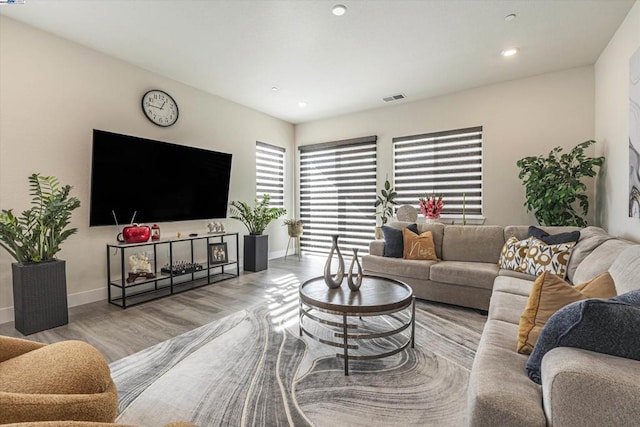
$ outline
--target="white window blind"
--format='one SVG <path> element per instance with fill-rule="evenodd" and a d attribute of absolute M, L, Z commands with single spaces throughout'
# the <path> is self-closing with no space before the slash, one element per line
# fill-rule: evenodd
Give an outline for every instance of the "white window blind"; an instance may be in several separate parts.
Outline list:
<path fill-rule="evenodd" d="M 328 253 L 332 243 L 330 235 L 340 234 L 339 246 L 343 254 L 350 255 L 353 248 L 358 248 L 360 253 L 368 253 L 369 242 L 375 238 L 376 163 L 376 136 L 303 146 L 299 147 L 300 153 L 300 216 L 304 223 L 304 233 L 301 239 L 301 249 L 306 252 Z"/>
<path fill-rule="evenodd" d="M 466 218 L 482 217 L 482 126 L 462 129 L 396 138 L 393 139 L 394 155 L 394 185 L 398 195 L 397 200 L 399 204 L 410 204 L 418 208 L 418 198 L 428 194 L 443 195 L 444 204 L 443 217 L 460 217 L 463 212 L 463 198 Z"/>
<path fill-rule="evenodd" d="M 273 145 L 260 142 L 256 142 L 256 196 L 260 201 L 265 193 L 270 195 L 270 207 L 284 207 L 284 169 L 285 149 Z"/>

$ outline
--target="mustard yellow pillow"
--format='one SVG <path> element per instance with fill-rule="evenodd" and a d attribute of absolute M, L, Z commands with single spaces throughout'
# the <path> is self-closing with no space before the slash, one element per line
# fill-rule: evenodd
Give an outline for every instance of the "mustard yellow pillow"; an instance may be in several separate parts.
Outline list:
<path fill-rule="evenodd" d="M 433 238 L 433 235 L 431 231 L 424 232 L 419 235 L 415 233 L 407 228 L 402 229 L 404 245 L 403 256 L 404 259 L 420 260 L 437 260 Z"/>
<path fill-rule="evenodd" d="M 576 286 L 571 286 L 560 277 L 545 270 L 535 281 L 524 311 L 520 318 L 518 333 L 517 353 L 530 354 L 534 347 L 540 333 L 551 315 L 567 304 L 589 298 L 610 298 L 617 295 L 613 279 L 607 271 L 587 282 Z"/>

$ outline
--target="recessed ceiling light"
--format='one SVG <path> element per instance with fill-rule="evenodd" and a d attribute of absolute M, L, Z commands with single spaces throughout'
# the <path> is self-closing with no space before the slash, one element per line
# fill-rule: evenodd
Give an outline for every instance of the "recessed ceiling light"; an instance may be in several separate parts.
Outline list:
<path fill-rule="evenodd" d="M 515 47 L 511 48 L 509 48 L 502 51 L 501 54 L 504 57 L 510 57 L 515 55 L 519 52 L 519 48 Z"/>
<path fill-rule="evenodd" d="M 517 16 L 516 14 L 512 13 L 513 14 L 506 15 L 504 19 L 506 20 L 504 21 L 510 21 L 514 20 Z"/>
<path fill-rule="evenodd" d="M 298 105 L 300 108 L 304 108 L 308 105 L 306 101 L 300 101 L 299 100 Z"/>
<path fill-rule="evenodd" d="M 335 5 L 332 9 L 332 13 L 336 16 L 341 16 L 345 14 L 347 10 L 346 6 L 339 4 L 337 5 Z"/>
<path fill-rule="evenodd" d="M 273 86 L 272 88 L 271 86 L 271 91 L 276 92 L 280 89 L 279 88 L 275 86 Z"/>

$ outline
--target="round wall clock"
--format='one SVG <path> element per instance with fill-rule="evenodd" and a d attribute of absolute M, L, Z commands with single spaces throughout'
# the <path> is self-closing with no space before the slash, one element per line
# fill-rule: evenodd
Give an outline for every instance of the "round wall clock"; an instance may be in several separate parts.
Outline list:
<path fill-rule="evenodd" d="M 143 95 L 141 103 L 143 111 L 148 119 L 153 123 L 159 126 L 166 127 L 173 125 L 177 121 L 179 113 L 177 104 L 171 96 L 165 92 L 160 90 L 150 90 Z"/>

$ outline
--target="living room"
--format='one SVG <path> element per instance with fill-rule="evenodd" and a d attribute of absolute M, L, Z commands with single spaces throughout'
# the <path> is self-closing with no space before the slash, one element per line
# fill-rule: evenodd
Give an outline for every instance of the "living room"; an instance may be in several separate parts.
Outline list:
<path fill-rule="evenodd" d="M 0 208 L 20 211 L 29 205 L 27 177 L 35 172 L 52 175 L 73 186 L 73 194 L 81 200 L 81 207 L 74 213 L 73 224 L 79 231 L 64 244 L 58 257 L 67 260 L 68 305 L 73 308 L 106 301 L 105 243 L 116 243 L 117 226 L 89 227 L 89 203 L 91 196 L 91 141 L 93 128 L 233 154 L 229 199 L 251 201 L 256 196 L 255 143 L 260 140 L 285 149 L 284 207 L 292 218 L 299 210 L 299 146 L 377 135 L 376 181 L 379 189 L 394 172 L 392 138 L 478 126 L 483 126 L 482 216 L 486 225 L 536 224 L 535 217 L 524 208 L 524 191 L 516 164 L 517 159 L 545 154 L 558 145 L 567 150 L 590 138 L 597 141 L 588 154 L 607 158 L 589 189 L 592 207 L 587 220 L 619 238 L 640 241 L 639 220 L 628 216 L 629 73 L 630 59 L 640 46 L 640 4 L 636 2 L 587 2 L 596 9 L 615 8 L 613 20 L 617 22 L 589 60 L 554 69 L 530 61 L 518 67 L 533 70 L 521 77 L 506 78 L 434 93 L 421 99 L 407 92 L 407 100 L 381 107 L 347 111 L 315 112 L 312 99 L 302 115 L 284 119 L 227 99 L 233 99 L 233 87 L 215 94 L 157 72 L 153 72 L 67 38 L 21 22 L 19 7 L 43 7 L 42 2 L 30 1 L 22 5 L 1 5 L 0 19 Z M 147 120 L 140 109 L 140 97 L 154 87 L 171 94 L 180 106 L 180 119 L 171 127 L 157 127 Z M 0 254 L 0 325 L 13 322 L 11 258 L 4 250 Z M 267 229 L 271 261 L 284 257 L 289 238 L 279 219 Z M 494 17 L 498 31 L 515 38 L 511 25 L 527 19 L 525 2 L 491 2 L 520 15 L 513 22 L 505 21 L 506 12 Z M 162 236 L 206 232 L 206 220 L 161 223 Z M 286 82 L 271 82 L 258 73 L 244 84 L 270 92 L 273 85 L 284 86 L 272 97 L 286 98 Z M 457 67 L 465 67 L 469 47 L 461 46 L 464 53 L 436 78 L 442 82 L 455 77 Z M 170 63 L 184 61 L 180 52 L 156 52 L 168 71 Z M 343 2 L 349 8 L 344 18 L 357 19 L 358 13 L 367 7 L 365 2 Z M 526 61 L 527 47 L 514 58 L 499 58 L 502 67 L 515 68 L 516 61 Z M 278 280 L 287 268 L 298 269 L 291 261 L 279 264 L 268 280 Z M 137 197 L 144 192 L 144 182 L 122 190 L 123 197 Z M 406 90 L 398 83 L 370 96 L 378 98 Z M 247 234 L 241 223 L 223 218 L 227 231 Z M 571 46 L 554 46 L 555 55 L 571 57 Z M 332 2 L 313 2 L 315 8 L 331 10 Z M 322 263 L 307 262 L 317 267 L 314 275 L 322 275 Z M 233 51 L 225 61 L 243 53 Z M 45 15 L 32 17 L 46 23 Z M 578 38 L 571 40 L 577 47 L 582 41 Z M 138 153 L 122 153 L 123 159 Z M 330 95 L 341 96 L 339 88 Z M 141 29 L 139 39 L 147 37 Z M 358 55 L 350 51 L 355 63 Z"/>

